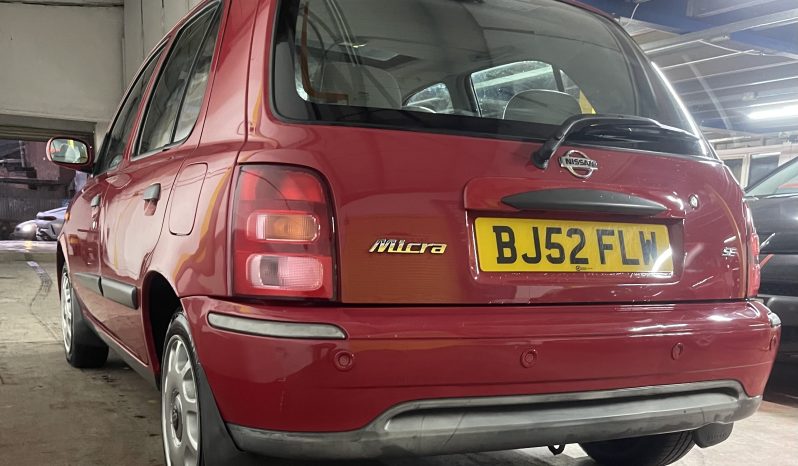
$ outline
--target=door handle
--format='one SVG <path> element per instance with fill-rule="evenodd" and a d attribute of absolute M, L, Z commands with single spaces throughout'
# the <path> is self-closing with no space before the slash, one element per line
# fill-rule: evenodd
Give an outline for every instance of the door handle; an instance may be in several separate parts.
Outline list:
<path fill-rule="evenodd" d="M 160 182 L 152 185 L 145 189 L 143 193 L 144 205 L 144 212 L 145 216 L 153 216 L 156 211 L 158 202 L 161 196 L 161 187 Z"/>
<path fill-rule="evenodd" d="M 92 198 L 90 205 L 91 209 L 91 220 L 92 218 L 91 227 L 91 231 L 96 231 L 98 227 L 98 218 L 99 216 L 102 197 L 98 194 Z"/>
<path fill-rule="evenodd" d="M 145 189 L 143 196 L 145 202 L 156 202 L 156 203 L 160 200 L 161 194 L 161 183 L 157 183 L 152 185 Z"/>

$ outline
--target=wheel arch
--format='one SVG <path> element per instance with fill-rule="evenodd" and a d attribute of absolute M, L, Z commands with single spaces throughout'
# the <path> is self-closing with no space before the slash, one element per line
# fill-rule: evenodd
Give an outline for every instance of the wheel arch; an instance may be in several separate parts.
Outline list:
<path fill-rule="evenodd" d="M 66 259 L 61 241 L 57 241 L 56 254 L 56 272 L 57 276 L 56 279 L 59 296 L 60 299 L 62 289 L 61 276 L 61 272 L 66 264 Z"/>
<path fill-rule="evenodd" d="M 172 282 L 163 274 L 157 271 L 151 271 L 146 274 L 142 283 L 141 294 L 141 308 L 145 334 L 152 371 L 155 377 L 156 383 L 160 384 L 161 363 L 165 337 L 170 323 L 175 311 L 180 305 L 180 299 Z"/>

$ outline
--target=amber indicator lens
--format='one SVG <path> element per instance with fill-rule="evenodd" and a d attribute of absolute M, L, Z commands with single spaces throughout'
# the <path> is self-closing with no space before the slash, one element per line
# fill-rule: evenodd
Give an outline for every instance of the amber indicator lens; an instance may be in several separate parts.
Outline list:
<path fill-rule="evenodd" d="M 318 220 L 314 215 L 297 213 L 256 213 L 251 216 L 249 232 L 252 239 L 264 241 L 307 242 L 313 242 L 318 238 L 320 230 L 320 225 Z"/>

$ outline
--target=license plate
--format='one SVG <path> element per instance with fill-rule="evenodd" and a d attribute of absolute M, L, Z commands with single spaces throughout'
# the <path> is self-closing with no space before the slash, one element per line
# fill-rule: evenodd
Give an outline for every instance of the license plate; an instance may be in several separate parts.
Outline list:
<path fill-rule="evenodd" d="M 673 265 L 668 228 L 662 225 L 548 220 L 492 218 L 476 218 L 475 225 L 478 257 L 480 270 L 484 272 L 564 272 L 633 273 L 673 273 Z"/>

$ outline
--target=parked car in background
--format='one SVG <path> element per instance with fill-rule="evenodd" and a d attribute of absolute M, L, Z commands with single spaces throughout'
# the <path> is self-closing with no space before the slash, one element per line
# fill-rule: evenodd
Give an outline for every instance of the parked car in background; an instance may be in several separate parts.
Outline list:
<path fill-rule="evenodd" d="M 65 215 L 67 207 L 58 208 L 43 212 L 38 213 L 35 221 L 36 227 L 36 239 L 43 241 L 56 241 L 63 227 Z"/>
<path fill-rule="evenodd" d="M 93 174 L 72 201 L 57 250 L 66 361 L 77 367 L 99 367 L 111 348 L 161 389 L 161 424 L 167 465 L 238 464 L 243 452 L 280 457 L 345 460 L 389 456 L 431 455 L 580 443 L 590 456 L 602 464 L 645 466 L 672 464 L 697 445 L 706 448 L 728 439 L 734 422 L 751 416 L 761 403 L 780 330 L 757 297 L 757 239 L 738 184 L 714 153 L 667 83 L 616 20 L 573 2 L 546 0 L 451 1 L 447 0 L 229 0 L 203 2 L 154 49 L 132 83 L 97 155 L 88 142 L 68 141 L 78 151 L 66 159 L 53 139 L 48 156 L 59 165 Z"/>
<path fill-rule="evenodd" d="M 37 220 L 30 220 L 21 223 L 16 226 L 10 236 L 10 239 L 15 240 L 36 240 L 37 234 Z"/>
<path fill-rule="evenodd" d="M 780 317 L 783 327 L 782 340 L 780 348 L 780 359 L 798 362 L 798 159 L 789 162 L 758 183 L 747 190 L 747 203 L 750 207 L 755 225 L 761 240 L 760 246 L 761 280 L 760 295 L 771 310 Z"/>

